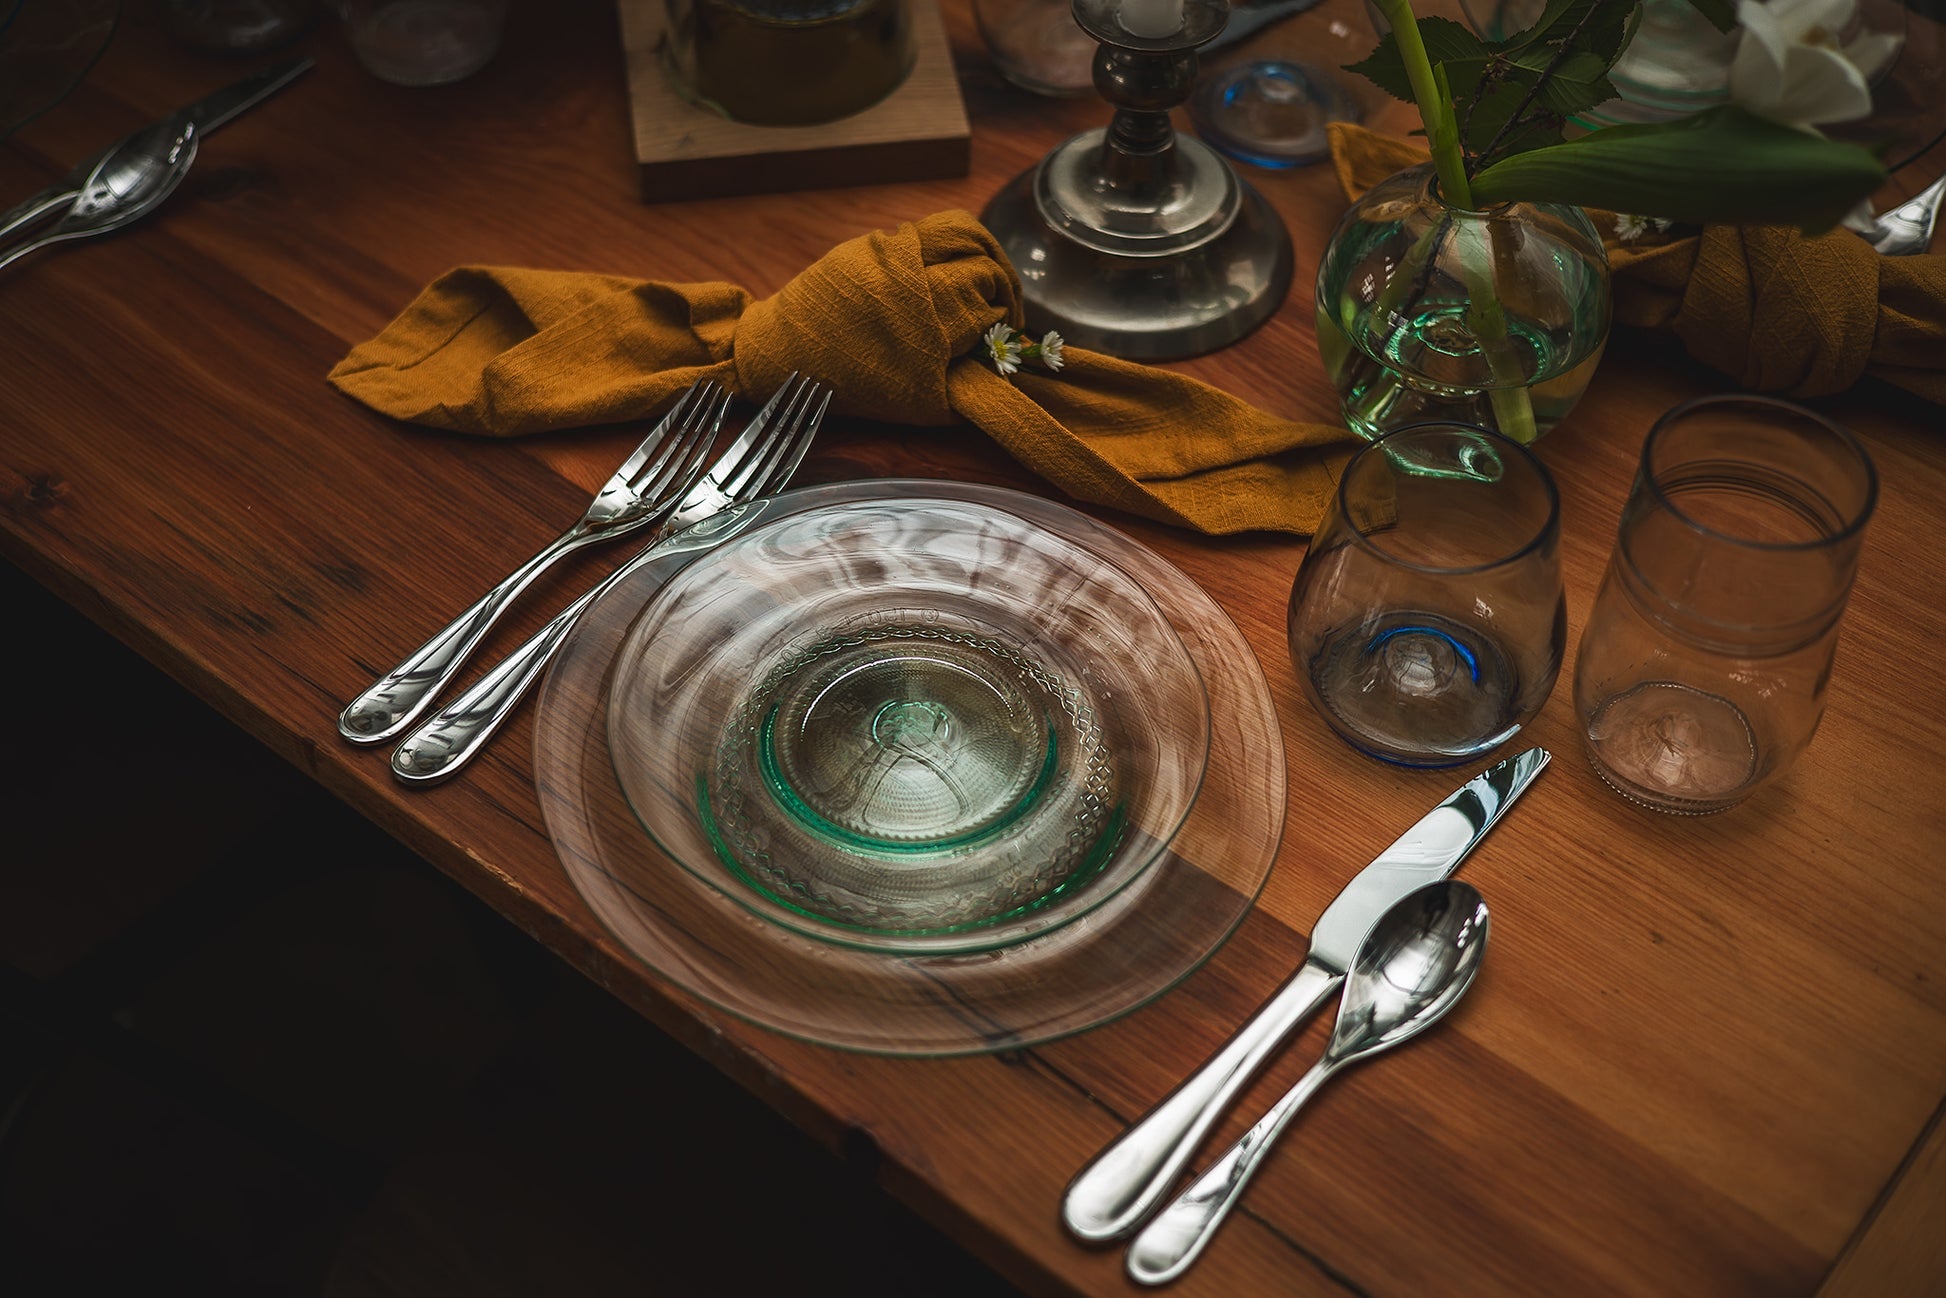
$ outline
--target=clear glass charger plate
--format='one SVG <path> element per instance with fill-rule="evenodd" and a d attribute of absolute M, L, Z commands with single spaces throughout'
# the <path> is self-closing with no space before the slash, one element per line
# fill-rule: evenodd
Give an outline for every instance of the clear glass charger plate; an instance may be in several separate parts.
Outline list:
<path fill-rule="evenodd" d="M 1273 705 L 1254 655 L 1229 617 L 1185 574 L 1129 537 L 1064 506 L 1004 489 L 931 480 L 881 480 L 808 488 L 775 498 L 738 542 L 807 512 L 866 502 L 927 498 L 997 510 L 1114 565 L 1142 588 L 1171 624 L 1204 684 L 1211 740 L 1202 786 L 1173 838 L 1132 879 L 1064 923 L 994 949 L 911 954 L 833 942 L 762 916 L 728 868 L 713 875 L 674 858 L 644 829 L 616 768 L 607 728 L 620 657 L 638 623 L 698 553 L 648 563 L 616 585 L 585 613 L 548 673 L 536 713 L 536 784 L 549 834 L 574 886 L 618 943 L 654 974 L 716 1008 L 783 1034 L 839 1048 L 889 1055 L 954 1055 L 1013 1049 L 1079 1032 L 1124 1015 L 1171 989 L 1219 948 L 1248 913 L 1268 876 L 1280 844 L 1286 804 L 1284 754 Z"/>

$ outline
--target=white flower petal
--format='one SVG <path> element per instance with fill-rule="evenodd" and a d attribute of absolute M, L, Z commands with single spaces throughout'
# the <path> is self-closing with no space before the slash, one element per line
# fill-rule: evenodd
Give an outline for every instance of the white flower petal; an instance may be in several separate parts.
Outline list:
<path fill-rule="evenodd" d="M 1733 65 L 1733 80 L 1738 66 L 1746 68 L 1746 75 L 1756 75 L 1765 67 L 1781 70 L 1787 49 L 1792 41 L 1779 23 L 1771 7 L 1756 0 L 1741 0 L 1738 10 L 1738 21 L 1743 33 Z"/>
<path fill-rule="evenodd" d="M 1784 68 L 1782 103 L 1790 123 L 1806 125 L 1850 121 L 1869 115 L 1872 105 L 1870 87 L 1864 75 L 1837 50 L 1805 45 L 1793 46 Z"/>
<path fill-rule="evenodd" d="M 1902 34 L 1879 32 L 1863 32 L 1843 47 L 1843 54 L 1868 80 L 1888 66 L 1900 51 L 1904 41 Z"/>

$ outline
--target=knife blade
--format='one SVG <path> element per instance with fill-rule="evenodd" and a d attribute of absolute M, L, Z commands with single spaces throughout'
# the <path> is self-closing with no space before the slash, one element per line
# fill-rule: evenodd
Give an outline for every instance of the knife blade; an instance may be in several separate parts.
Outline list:
<path fill-rule="evenodd" d="M 1385 910 L 1416 888 L 1448 877 L 1551 760 L 1548 751 L 1534 747 L 1496 764 L 1462 785 L 1364 868 L 1327 907 L 1314 926 L 1306 958 L 1293 975 L 1209 1062 L 1107 1147 L 1068 1185 L 1061 1214 L 1068 1229 L 1083 1240 L 1108 1241 L 1129 1234 L 1161 1201 L 1210 1130 L 1270 1057 L 1341 984 L 1359 944 Z"/>
<path fill-rule="evenodd" d="M 283 88 L 313 66 L 314 60 L 307 56 L 289 60 L 219 90 L 141 129 L 145 131 L 161 125 L 186 119 L 194 124 L 200 136 L 220 127 Z M 75 166 L 65 177 L 0 215 L 0 239 L 72 203 L 97 165 L 138 131 L 112 143 Z"/>

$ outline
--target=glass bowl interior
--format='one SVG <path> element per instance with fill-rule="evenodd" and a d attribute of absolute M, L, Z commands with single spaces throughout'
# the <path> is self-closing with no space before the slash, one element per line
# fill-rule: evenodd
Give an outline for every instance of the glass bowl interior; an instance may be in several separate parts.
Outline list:
<path fill-rule="evenodd" d="M 644 831 L 687 871 L 773 924 L 837 945 L 902 954 L 975 953 L 1034 939 L 1100 906 L 1139 876 L 1177 834 L 1196 799 L 1208 761 L 1211 713 L 1203 680 L 1176 629 L 1139 582 L 1108 558 L 989 502 L 923 497 L 839 502 L 760 525 L 690 563 L 640 613 L 617 654 L 607 702 L 608 743 L 617 779 Z"/>

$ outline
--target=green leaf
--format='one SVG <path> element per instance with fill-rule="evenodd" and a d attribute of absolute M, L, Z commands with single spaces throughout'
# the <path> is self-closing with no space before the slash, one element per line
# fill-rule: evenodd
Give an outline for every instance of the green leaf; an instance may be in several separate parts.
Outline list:
<path fill-rule="evenodd" d="M 1794 225 L 1811 234 L 1829 229 L 1886 180 L 1885 168 L 1869 151 L 1766 121 L 1731 105 L 1674 122 L 1604 128 L 1566 142 L 1506 157 L 1481 170 L 1472 180 L 1472 198 L 1477 207 L 1513 201 L 1550 201 L 1697 224 L 1712 223 Z"/>
<path fill-rule="evenodd" d="M 1728 33 L 1735 27 L 1737 20 L 1735 0 L 1689 0 L 1694 8 L 1699 12 L 1721 32 Z"/>
<path fill-rule="evenodd" d="M 1592 51 L 1568 55 L 1542 83 L 1541 100 L 1549 110 L 1563 118 L 1569 118 L 1616 97 L 1617 91 L 1607 77 L 1608 63 Z"/>
<path fill-rule="evenodd" d="M 1407 102 L 1413 102 L 1412 88 L 1396 38 L 1392 33 L 1387 32 L 1373 52 L 1364 59 L 1344 66 L 1344 70 L 1362 75 L 1392 97 Z"/>
<path fill-rule="evenodd" d="M 1641 0 L 1552 0 L 1532 26 L 1491 47 L 1526 65 L 1540 68 L 1565 44 L 1570 51 L 1596 53 L 1608 66 L 1614 63 L 1632 35 L 1642 9 Z"/>
<path fill-rule="evenodd" d="M 1428 17 L 1416 21 L 1431 64 L 1446 66 L 1449 83 L 1455 96 L 1465 98 L 1471 95 L 1489 58 L 1488 47 L 1465 25 L 1446 18 Z M 1345 68 L 1365 76 L 1393 97 L 1409 102 L 1414 100 L 1413 92 L 1395 34 L 1388 32 L 1370 56 Z"/>

